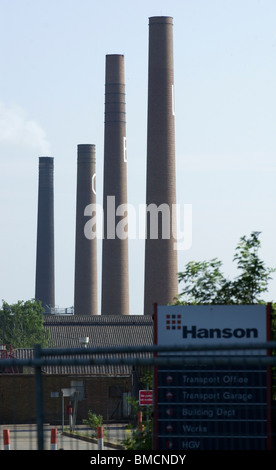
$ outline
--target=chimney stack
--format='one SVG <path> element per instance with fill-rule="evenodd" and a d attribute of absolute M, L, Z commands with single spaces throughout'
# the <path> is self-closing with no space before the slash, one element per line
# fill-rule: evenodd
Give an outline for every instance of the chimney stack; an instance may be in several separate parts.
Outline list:
<path fill-rule="evenodd" d="M 36 301 L 41 301 L 46 314 L 50 308 L 55 308 L 55 285 L 54 252 L 54 159 L 51 157 L 39 157 L 39 174 L 38 197 L 37 239 L 36 264 L 36 274 L 35 297 Z"/>
<path fill-rule="evenodd" d="M 173 234 L 175 234 L 176 222 L 171 206 L 176 203 L 175 162 L 175 127 L 174 104 L 174 77 L 173 54 L 173 18 L 161 17 L 149 17 L 149 47 L 148 70 L 148 118 L 147 141 L 147 169 L 146 192 L 147 218 L 147 236 L 145 246 L 145 275 L 144 298 L 144 314 L 153 314 L 153 303 L 165 305 L 173 301 L 178 292 L 177 265 L 177 252 L 175 248 Z M 150 214 L 149 208 L 150 204 L 156 205 L 162 218 L 158 216 L 159 223 L 154 217 L 153 210 Z M 156 229 L 157 236 L 154 240 L 153 234 Z"/>
<path fill-rule="evenodd" d="M 127 203 L 127 166 L 126 143 L 126 113 L 124 67 L 124 55 L 106 55 L 105 96 L 104 155 L 104 178 L 103 199 L 104 221 L 103 219 L 104 234 L 102 249 L 102 290 L 101 311 L 102 315 L 129 315 L 129 284 L 128 261 L 128 238 L 126 233 L 127 227 L 127 217 L 125 213 L 116 214 L 118 207 Z"/>
<path fill-rule="evenodd" d="M 89 144 L 78 144 L 77 167 L 77 191 L 76 214 L 76 231 L 75 254 L 75 282 L 74 305 L 74 315 L 98 315 L 97 292 L 97 248 L 96 225 L 95 221 L 96 215 L 96 166 L 95 145 Z M 93 219 L 93 223 L 89 232 L 85 232 L 85 227 L 88 222 L 87 215 L 91 215 Z"/>

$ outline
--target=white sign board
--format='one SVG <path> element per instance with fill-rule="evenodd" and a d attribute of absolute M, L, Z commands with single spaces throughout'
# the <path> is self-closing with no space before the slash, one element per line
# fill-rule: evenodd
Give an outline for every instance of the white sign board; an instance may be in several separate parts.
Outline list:
<path fill-rule="evenodd" d="M 63 397 L 70 397 L 75 393 L 76 389 L 74 388 L 65 388 L 61 389 L 62 391 Z"/>
<path fill-rule="evenodd" d="M 254 345 L 267 342 L 267 318 L 266 305 L 211 305 L 194 306 L 158 306 L 158 314 L 156 315 L 155 334 L 156 334 L 155 343 L 160 346 L 182 346 L 195 345 L 199 346 L 210 345 Z M 265 350 L 256 350 L 253 354 L 266 354 Z M 237 354 L 237 350 L 233 350 L 231 354 Z M 203 354 L 209 353 L 206 350 Z M 210 354 L 215 354 L 211 350 Z"/>

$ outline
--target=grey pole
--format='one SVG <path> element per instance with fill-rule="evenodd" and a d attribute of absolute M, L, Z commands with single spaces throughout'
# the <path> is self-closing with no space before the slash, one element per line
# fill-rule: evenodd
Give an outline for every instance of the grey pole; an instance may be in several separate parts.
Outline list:
<path fill-rule="evenodd" d="M 36 410 L 37 432 L 37 444 L 38 450 L 44 450 L 44 431 L 43 427 L 44 423 L 44 410 L 43 393 L 42 378 L 42 374 L 41 365 L 35 364 L 35 383 L 36 405 Z M 34 347 L 34 359 L 39 361 L 41 357 L 41 346 L 37 344 Z"/>

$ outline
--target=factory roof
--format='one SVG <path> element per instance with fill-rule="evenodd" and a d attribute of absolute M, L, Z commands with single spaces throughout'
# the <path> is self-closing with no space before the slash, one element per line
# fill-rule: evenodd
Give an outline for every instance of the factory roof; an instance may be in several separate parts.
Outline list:
<path fill-rule="evenodd" d="M 50 315 L 44 315 L 44 328 L 50 332 L 51 347 L 55 349 L 65 349 L 80 348 L 85 337 L 89 340 L 86 344 L 87 348 L 106 348 L 111 351 L 108 353 L 98 353 L 88 357 L 104 359 L 103 364 L 90 364 L 82 365 L 78 364 L 78 359 L 82 359 L 85 356 L 77 355 L 74 356 L 76 364 L 65 365 L 48 365 L 43 368 L 43 372 L 55 374 L 87 374 L 100 375 L 104 374 L 111 375 L 128 375 L 131 373 L 133 366 L 128 364 L 123 364 L 122 361 L 125 357 L 139 358 L 150 357 L 151 353 L 145 352 L 138 352 L 121 353 L 116 350 L 123 347 L 128 348 L 150 346 L 153 344 L 153 320 L 151 316 L 138 315 L 118 316 L 109 315 L 103 316 Z M 16 357 L 25 358 L 33 357 L 33 351 L 25 349 L 16 350 Z"/>
<path fill-rule="evenodd" d="M 89 338 L 88 347 L 105 347 L 128 346 L 144 346 L 153 344 L 153 321 L 151 316 L 141 315 L 107 315 L 103 316 L 99 315 L 88 316 L 68 315 L 61 316 L 57 315 L 44 315 L 44 326 L 50 333 L 51 340 L 53 343 L 53 347 L 65 348 L 80 347 L 79 339 L 85 337 Z"/>

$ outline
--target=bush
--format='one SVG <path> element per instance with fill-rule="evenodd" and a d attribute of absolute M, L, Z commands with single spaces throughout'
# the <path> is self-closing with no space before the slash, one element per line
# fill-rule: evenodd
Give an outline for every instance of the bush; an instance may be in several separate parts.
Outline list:
<path fill-rule="evenodd" d="M 147 419 L 141 423 L 136 426 L 129 425 L 126 439 L 122 441 L 123 446 L 128 450 L 152 450 L 153 442 L 153 433 L 152 406 L 140 406 L 139 401 L 134 398 L 128 398 L 128 400 L 131 405 L 133 409 L 133 414 L 138 422 L 138 415 L 141 411 L 146 415 Z M 147 389 L 152 389 L 152 381 L 153 383 L 152 371 L 148 371 L 141 379 L 141 383 L 143 383 Z"/>
<path fill-rule="evenodd" d="M 97 437 L 97 428 L 101 426 L 103 426 L 103 418 L 101 415 L 97 415 L 90 410 L 88 412 L 88 419 L 84 419 L 82 424 L 86 424 L 92 429 L 93 433 L 92 432 L 92 437 Z"/>
<path fill-rule="evenodd" d="M 122 441 L 123 446 L 128 450 L 152 450 L 153 441 L 152 428 L 152 419 L 151 417 L 144 422 L 142 426 L 140 424 L 136 427 L 129 427 L 128 435 L 126 439 Z"/>

